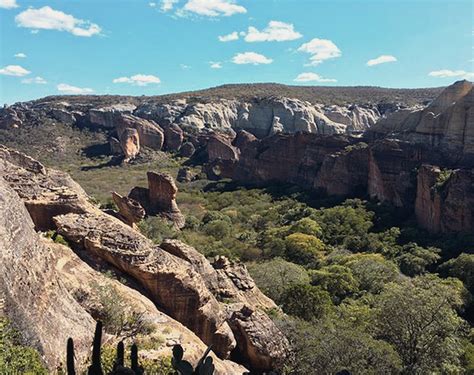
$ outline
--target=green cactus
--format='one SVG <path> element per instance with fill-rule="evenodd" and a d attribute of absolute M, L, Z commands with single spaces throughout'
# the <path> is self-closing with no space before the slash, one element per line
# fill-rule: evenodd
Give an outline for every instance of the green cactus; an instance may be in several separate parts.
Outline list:
<path fill-rule="evenodd" d="M 212 357 L 208 356 L 211 350 L 211 347 L 208 347 L 201 359 L 199 361 L 195 369 L 193 367 L 188 361 L 183 360 L 183 356 L 184 352 L 182 347 L 179 345 L 174 345 L 173 350 L 172 367 L 181 375 L 210 375 L 214 374 L 215 366 L 214 366 Z"/>
<path fill-rule="evenodd" d="M 88 370 L 88 375 L 103 375 L 101 363 L 101 352 L 102 330 L 102 321 L 97 321 L 93 342 L 93 347 L 91 365 Z"/>
<path fill-rule="evenodd" d="M 70 375 L 74 375 L 76 374 L 75 370 L 74 361 L 74 345 L 73 340 L 74 339 L 70 338 L 67 341 L 67 374 Z"/>
<path fill-rule="evenodd" d="M 117 353 L 115 362 L 113 367 L 115 371 L 116 370 L 119 368 L 123 368 L 124 366 L 124 345 L 123 341 L 120 341 L 117 345 Z"/>

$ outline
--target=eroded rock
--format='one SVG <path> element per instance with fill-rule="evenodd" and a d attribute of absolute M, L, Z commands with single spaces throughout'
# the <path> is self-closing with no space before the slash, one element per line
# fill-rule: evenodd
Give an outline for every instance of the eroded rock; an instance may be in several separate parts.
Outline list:
<path fill-rule="evenodd" d="M 121 196 L 121 195 L 115 192 L 112 192 L 112 198 L 118 209 L 118 217 L 125 223 L 133 228 L 136 228 L 136 223 L 140 222 L 144 218 L 146 214 L 145 210 L 140 204 L 140 203 L 128 197 Z"/>

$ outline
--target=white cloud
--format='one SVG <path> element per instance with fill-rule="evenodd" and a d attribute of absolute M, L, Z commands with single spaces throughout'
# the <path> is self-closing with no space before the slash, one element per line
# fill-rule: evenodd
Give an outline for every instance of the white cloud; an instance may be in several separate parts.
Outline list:
<path fill-rule="evenodd" d="M 155 2 L 150 2 L 147 4 L 151 7 L 156 7 L 157 5 L 157 3 Z"/>
<path fill-rule="evenodd" d="M 153 75 L 136 74 L 130 77 L 121 77 L 117 78 L 112 81 L 114 83 L 126 83 L 138 86 L 146 86 L 150 84 L 158 84 L 161 82 L 159 78 Z"/>
<path fill-rule="evenodd" d="M 264 64 L 269 64 L 273 62 L 273 60 L 264 56 L 264 55 L 253 52 L 246 52 L 244 53 L 239 53 L 234 56 L 232 60 L 233 63 L 238 64 L 251 64 L 255 65 Z"/>
<path fill-rule="evenodd" d="M 270 21 L 267 27 L 261 31 L 254 27 L 249 27 L 245 37 L 245 41 L 250 42 L 280 41 L 286 41 L 295 40 L 301 38 L 302 34 L 294 30 L 294 25 L 283 22 L 277 21 Z"/>
<path fill-rule="evenodd" d="M 474 72 L 467 72 L 463 70 L 457 70 L 455 71 L 447 69 L 442 69 L 444 70 L 433 71 L 428 74 L 429 76 L 441 78 L 459 78 L 470 79 L 474 79 Z"/>
<path fill-rule="evenodd" d="M 247 12 L 246 8 L 242 6 L 237 4 L 235 0 L 188 0 L 182 11 L 194 13 L 203 16 L 213 17 L 222 16 L 231 16 L 235 14 L 241 14 Z"/>
<path fill-rule="evenodd" d="M 17 76 L 19 77 L 27 75 L 31 73 L 31 72 L 22 67 L 18 65 L 8 65 L 0 70 L 0 74 L 4 75 L 13 76 Z"/>
<path fill-rule="evenodd" d="M 25 58 L 28 56 L 24 53 L 18 53 L 14 55 L 14 57 L 19 58 Z"/>
<path fill-rule="evenodd" d="M 89 94 L 94 92 L 95 91 L 89 88 L 82 88 L 63 83 L 57 85 L 57 90 L 64 93 L 71 94 L 79 95 L 80 94 Z"/>
<path fill-rule="evenodd" d="M 30 78 L 26 78 L 21 81 L 22 83 L 27 84 L 46 84 L 47 82 L 46 80 L 41 77 L 37 76 L 38 77 Z"/>
<path fill-rule="evenodd" d="M 302 44 L 298 49 L 299 52 L 303 52 L 311 54 L 310 60 L 311 62 L 307 65 L 317 65 L 328 59 L 336 58 L 341 56 L 341 52 L 339 49 L 331 40 L 314 38 L 309 42 Z"/>
<path fill-rule="evenodd" d="M 211 68 L 214 69 L 221 69 L 222 67 L 222 63 L 220 62 L 211 62 L 213 61 L 209 62 Z"/>
<path fill-rule="evenodd" d="M 315 73 L 310 72 L 306 72 L 298 75 L 294 80 L 296 82 L 337 82 L 337 80 L 335 79 L 324 78 L 319 75 Z"/>
<path fill-rule="evenodd" d="M 38 9 L 30 8 L 18 14 L 15 18 L 16 23 L 20 27 L 30 28 L 36 30 L 42 29 L 47 30 L 52 30 L 65 31 L 77 36 L 88 37 L 101 33 L 101 28 L 96 24 L 73 17 L 73 16 L 60 11 L 55 10 L 48 6 L 43 7 Z"/>
<path fill-rule="evenodd" d="M 236 31 L 229 34 L 221 36 L 218 36 L 219 41 L 224 42 L 234 41 L 239 39 L 239 35 Z"/>
<path fill-rule="evenodd" d="M 184 70 L 187 70 L 191 68 L 191 66 L 184 64 L 180 64 L 180 68 Z"/>
<path fill-rule="evenodd" d="M 391 55 L 382 55 L 374 59 L 367 61 L 366 65 L 369 66 L 373 66 L 385 63 L 394 62 L 398 61 L 397 60 L 397 58 Z"/>
<path fill-rule="evenodd" d="M 0 8 L 9 9 L 17 8 L 18 6 L 18 4 L 16 2 L 16 0 L 0 0 Z"/>
<path fill-rule="evenodd" d="M 161 0 L 161 5 L 160 7 L 163 12 L 167 12 L 172 10 L 174 7 L 174 5 L 179 1 L 177 0 Z M 156 6 L 156 3 L 155 4 Z"/>

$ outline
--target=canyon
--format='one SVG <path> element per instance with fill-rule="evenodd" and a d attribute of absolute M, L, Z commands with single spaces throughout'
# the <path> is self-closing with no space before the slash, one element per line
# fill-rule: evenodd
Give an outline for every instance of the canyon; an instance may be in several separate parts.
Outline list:
<path fill-rule="evenodd" d="M 137 224 L 146 217 L 159 216 L 169 221 L 176 230 L 183 228 L 187 221 L 176 201 L 180 185 L 206 178 L 212 181 L 229 180 L 244 186 L 292 185 L 308 191 L 313 197 L 364 198 L 390 205 L 411 214 L 419 226 L 432 233 L 474 233 L 474 96 L 472 82 L 460 81 L 442 90 L 397 92 L 396 99 L 335 102 L 311 100 L 305 95 L 227 96 L 220 91 L 155 98 L 82 96 L 54 97 L 6 106 L 0 110 L 0 207 L 5 214 L 0 218 L 1 271 L 0 288 L 5 297 L 7 314 L 18 324 L 31 344 L 39 350 L 50 369 L 57 367 L 64 358 L 66 337 L 74 336 L 79 359 L 87 357 L 97 311 L 93 308 L 98 297 L 94 282 L 113 287 L 129 307 L 153 324 L 153 334 L 160 334 L 166 344 L 145 354 L 153 358 L 170 354 L 172 345 L 179 343 L 184 347 L 187 360 L 195 363 L 207 346 L 211 344 L 218 374 L 241 374 L 250 369 L 258 373 L 278 368 L 288 356 L 289 342 L 272 320 L 269 312 L 280 308 L 258 288 L 243 263 L 220 256 L 208 260 L 198 249 L 174 238 L 155 243 L 140 232 Z M 182 161 L 177 184 L 171 174 L 161 168 L 142 171 L 148 187 L 138 184 L 126 193 L 110 186 L 115 207 L 100 207 L 68 173 L 48 166 L 28 155 L 28 149 L 50 150 L 58 158 L 78 152 L 67 149 L 75 141 L 81 152 L 100 149 L 118 174 L 129 166 L 145 166 L 156 155 L 171 155 Z M 15 150 L 17 135 L 47 127 L 53 130 L 43 139 L 28 139 L 22 150 Z M 129 282 L 107 278 L 103 272 L 114 270 Z M 59 129 L 73 129 L 75 136 L 70 138 L 59 133 Z M 86 148 L 79 135 L 85 134 L 93 141 Z M 69 246 L 54 241 L 55 236 L 62 236 Z"/>

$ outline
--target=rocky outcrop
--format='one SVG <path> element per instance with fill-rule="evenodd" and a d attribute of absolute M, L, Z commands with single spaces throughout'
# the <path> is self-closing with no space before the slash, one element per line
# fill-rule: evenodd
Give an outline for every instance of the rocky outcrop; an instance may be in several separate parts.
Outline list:
<path fill-rule="evenodd" d="M 184 137 L 184 133 L 182 129 L 178 125 L 174 124 L 170 124 L 163 127 L 164 131 L 164 150 L 174 152 L 180 150 L 183 143 Z"/>
<path fill-rule="evenodd" d="M 121 195 L 115 192 L 112 192 L 112 197 L 114 202 L 118 209 L 118 218 L 131 227 L 136 229 L 136 223 L 140 222 L 144 218 L 146 213 L 140 203 L 128 197 L 121 196 Z"/>
<path fill-rule="evenodd" d="M 185 219 L 180 210 L 176 202 L 176 196 L 178 189 L 172 176 L 166 173 L 149 172 L 147 173 L 148 183 L 148 189 L 139 187 L 133 188 L 129 195 L 129 197 L 140 203 L 149 215 L 159 215 L 164 217 L 171 221 L 179 229 L 183 227 L 185 223 Z"/>
<path fill-rule="evenodd" d="M 208 136 L 207 143 L 206 147 L 209 161 L 212 162 L 219 159 L 223 160 L 238 161 L 240 152 L 238 148 L 234 147 L 231 143 L 232 140 L 224 135 L 215 133 Z"/>
<path fill-rule="evenodd" d="M 443 170 L 436 166 L 424 165 L 419 168 L 417 178 L 417 189 L 415 211 L 418 223 L 422 227 L 434 233 L 445 232 L 461 232 L 472 233 L 474 230 L 474 170 L 469 169 Z"/>
<path fill-rule="evenodd" d="M 180 182 L 190 182 L 196 177 L 196 173 L 195 173 L 188 167 L 183 167 L 179 169 L 177 176 L 177 181 Z"/>
<path fill-rule="evenodd" d="M 132 104 L 115 104 L 109 106 L 89 109 L 88 113 L 88 121 L 93 125 L 97 125 L 106 128 L 110 129 L 114 129 L 116 126 L 115 122 L 116 118 L 122 114 L 130 114 L 135 110 L 136 106 Z"/>
<path fill-rule="evenodd" d="M 368 106 L 364 107 L 356 105 L 346 106 L 340 106 L 334 105 L 324 108 L 324 113 L 330 120 L 347 126 L 346 131 L 351 132 L 362 132 L 373 126 L 381 116 L 377 107 Z"/>
<path fill-rule="evenodd" d="M 288 353 L 289 344 L 286 338 L 267 315 L 260 311 L 252 309 L 245 305 L 241 305 L 240 307 L 234 306 L 234 311 L 231 312 L 229 322 L 235 334 L 236 339 L 240 347 L 245 348 L 242 353 L 246 362 L 251 363 L 253 368 L 260 371 L 264 371 L 273 368 L 280 368 L 285 362 L 286 357 Z M 271 340 L 271 346 L 267 345 L 268 340 Z M 261 341 L 264 336 L 266 341 Z"/>
<path fill-rule="evenodd" d="M 193 143 L 189 142 L 185 142 L 181 147 L 179 151 L 180 156 L 189 158 L 193 156 L 196 150 L 196 149 Z"/>
<path fill-rule="evenodd" d="M 4 309 L 7 315 L 21 331 L 24 339 L 30 345 L 39 350 L 48 366 L 52 369 L 64 359 L 65 351 L 65 344 L 68 337 L 75 337 L 76 352 L 82 360 L 88 351 L 94 327 L 94 321 L 68 293 L 63 283 L 56 273 L 54 267 L 54 251 L 46 244 L 42 242 L 39 235 L 35 232 L 33 223 L 20 197 L 2 177 L 4 173 L 0 167 L 0 231 L 0 289 L 4 298 Z"/>
<path fill-rule="evenodd" d="M 132 115 L 124 114 L 120 114 L 115 116 L 114 117 L 114 124 L 119 138 L 121 140 L 123 132 L 130 128 L 137 131 L 140 143 L 143 146 L 148 147 L 154 150 L 161 150 L 164 142 L 164 132 L 155 122 L 143 119 Z"/>
<path fill-rule="evenodd" d="M 20 118 L 17 112 L 14 108 L 10 107 L 4 107 L 4 108 L 0 110 L 0 129 L 4 129 L 17 128 L 22 126 L 23 122 Z"/>
<path fill-rule="evenodd" d="M 236 349 L 244 358 L 253 358 L 248 351 L 254 351 L 254 344 L 236 347 L 234 334 L 229 325 L 229 308 L 236 303 L 242 303 L 254 309 L 275 307 L 274 303 L 259 291 L 243 266 L 225 261 L 216 262 L 212 265 L 194 249 L 178 242 L 169 242 L 160 247 L 118 219 L 100 210 L 89 201 L 85 192 L 64 173 L 47 169 L 27 157 L 3 148 L 0 157 L 0 170 L 6 184 L 21 198 L 38 228 L 58 231 L 83 257 L 95 262 L 99 260 L 103 263 L 102 267 L 111 267 L 132 278 L 164 312 L 190 329 L 206 344 L 212 344 L 215 351 L 222 358 L 226 358 Z M 158 185 L 169 183 L 165 175 L 151 174 L 152 188 L 148 197 L 155 206 L 164 207 L 175 194 L 175 190 Z M 254 333 L 249 330 L 248 334 L 258 335 L 258 342 L 271 342 L 276 326 Z M 222 293 L 233 298 L 232 303 L 222 303 Z M 119 204 L 131 202 L 127 199 L 116 195 Z M 283 351 L 271 363 L 276 363 L 282 359 Z M 7 283 L 24 281 L 15 278 Z M 256 358 L 254 364 L 260 366 Z"/>
<path fill-rule="evenodd" d="M 122 129 L 119 135 L 120 143 L 120 147 L 124 156 L 124 162 L 127 162 L 135 158 L 138 154 L 140 150 L 140 140 L 139 135 L 136 129 L 130 128 Z"/>
<path fill-rule="evenodd" d="M 474 93 L 472 83 L 467 81 L 458 81 L 444 90 L 439 97 L 424 109 L 416 109 L 397 112 L 378 122 L 370 131 L 371 135 L 378 137 L 390 134 L 391 137 L 395 137 L 415 143 L 420 143 L 442 150 L 447 161 L 453 163 L 470 164 L 474 162 Z"/>

